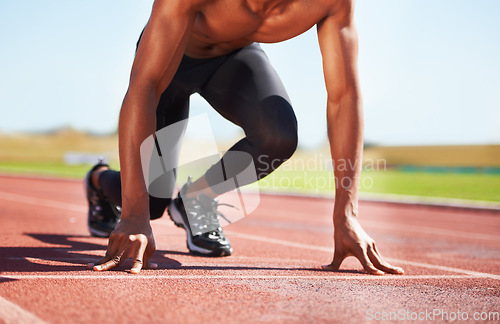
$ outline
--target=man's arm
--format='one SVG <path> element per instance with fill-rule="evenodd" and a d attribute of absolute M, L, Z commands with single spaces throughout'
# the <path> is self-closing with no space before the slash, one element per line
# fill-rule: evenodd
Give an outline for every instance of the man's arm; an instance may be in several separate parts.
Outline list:
<path fill-rule="evenodd" d="M 328 133 L 336 181 L 335 205 L 333 216 L 335 231 L 335 249 L 333 261 L 330 265 L 323 267 L 326 269 L 337 270 L 346 257 L 353 255 L 360 261 L 366 271 L 371 274 L 383 274 L 384 272 L 402 274 L 404 270 L 392 266 L 383 260 L 377 250 L 374 242 L 366 233 L 357 221 L 358 207 L 358 191 L 362 165 L 363 137 L 363 119 L 362 102 L 358 77 L 357 64 L 358 43 L 356 30 L 353 20 L 353 2 L 348 5 L 344 5 L 333 15 L 326 18 L 318 24 L 318 37 L 323 60 L 323 66 L 326 86 L 328 95 L 327 108 L 327 117 Z"/>
<path fill-rule="evenodd" d="M 156 109 L 160 96 L 173 77 L 182 58 L 186 44 L 196 17 L 200 0 L 157 0 L 154 4 L 151 16 L 145 29 L 138 48 L 132 69 L 129 87 L 121 108 L 119 122 L 119 152 L 121 168 L 122 190 L 122 214 L 120 222 L 110 236 L 106 257 L 94 266 L 94 270 L 102 271 L 111 269 L 117 266 L 128 257 L 134 257 L 134 263 L 131 271 L 135 273 L 139 272 L 144 264 L 149 267 L 149 260 L 155 249 L 154 238 L 150 225 L 149 204 L 148 192 L 144 181 L 140 155 L 140 145 L 149 136 L 155 132 L 156 124 Z"/>
<path fill-rule="evenodd" d="M 145 29 L 138 48 L 132 69 L 129 88 L 122 105 L 119 122 L 119 143 L 122 183 L 122 220 L 129 217 L 149 219 L 148 200 L 148 194 L 142 174 L 142 168 L 140 158 L 140 145 L 149 136 L 155 132 L 156 124 L 156 108 L 161 95 L 168 85 L 176 71 L 184 52 L 186 42 L 196 16 L 196 12 L 190 3 L 195 2 L 188 0 L 171 0 L 167 1 L 155 1 L 150 19 Z"/>

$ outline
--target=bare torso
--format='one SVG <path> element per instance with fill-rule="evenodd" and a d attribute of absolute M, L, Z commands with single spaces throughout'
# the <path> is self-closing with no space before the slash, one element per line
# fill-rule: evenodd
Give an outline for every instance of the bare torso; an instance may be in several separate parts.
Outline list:
<path fill-rule="evenodd" d="M 286 40 L 305 32 L 331 13 L 335 6 L 339 5 L 342 0 L 214 0 L 204 5 L 202 10 L 197 15 L 192 32 L 185 51 L 185 55 L 196 58 L 203 58 L 223 55 L 254 42 L 273 43 Z"/>

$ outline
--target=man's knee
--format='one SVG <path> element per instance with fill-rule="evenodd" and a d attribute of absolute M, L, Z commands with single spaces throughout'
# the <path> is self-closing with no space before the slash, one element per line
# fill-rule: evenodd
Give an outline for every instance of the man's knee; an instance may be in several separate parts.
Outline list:
<path fill-rule="evenodd" d="M 256 167 L 259 172 L 258 178 L 260 179 L 266 176 L 277 168 L 288 159 L 292 156 L 297 146 L 297 133 L 296 128 L 292 128 L 286 129 L 275 129 L 262 135 L 259 143 L 258 141 L 258 146 L 260 154 L 256 161 Z"/>
<path fill-rule="evenodd" d="M 264 122 L 260 126 L 261 129 L 258 135 L 258 141 L 264 153 L 279 159 L 289 159 L 295 151 L 298 142 L 297 127 L 297 121 L 291 105 L 285 98 L 278 96 L 272 96 L 262 101 L 261 104 L 268 115 Z"/>
<path fill-rule="evenodd" d="M 274 159 L 278 159 L 285 160 L 291 157 L 295 151 L 297 147 L 298 142 L 298 138 L 296 128 L 278 128 L 280 129 L 275 129 L 270 132 L 266 133 L 260 144 L 261 149 L 262 153 L 274 158 Z"/>
<path fill-rule="evenodd" d="M 259 155 L 256 160 L 254 159 L 255 165 L 258 172 L 258 179 L 261 179 L 265 177 L 276 169 L 288 159 L 292 156 L 297 146 L 297 132 L 293 130 L 282 130 L 265 133 L 257 145 L 259 153 Z"/>

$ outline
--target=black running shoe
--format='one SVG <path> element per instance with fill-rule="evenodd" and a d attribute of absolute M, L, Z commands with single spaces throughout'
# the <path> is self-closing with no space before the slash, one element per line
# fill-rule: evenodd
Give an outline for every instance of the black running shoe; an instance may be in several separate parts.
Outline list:
<path fill-rule="evenodd" d="M 94 187 L 92 183 L 91 176 L 94 171 L 100 167 L 107 165 L 100 161 L 87 173 L 85 180 L 85 189 L 89 206 L 88 219 L 88 227 L 91 235 L 97 237 L 109 237 L 110 233 L 114 230 L 121 217 L 121 208 L 109 202 L 100 190 Z"/>
<path fill-rule="evenodd" d="M 201 194 L 196 198 L 185 198 L 185 192 L 191 183 L 190 178 L 187 183 L 182 188 L 177 197 L 173 199 L 169 207 L 168 212 L 172 220 L 177 226 L 185 229 L 187 233 L 187 247 L 191 253 L 200 255 L 217 257 L 228 256 L 232 254 L 232 249 L 229 240 L 224 236 L 218 216 L 225 218 L 217 209 L 219 204 L 217 200 L 213 199 Z"/>

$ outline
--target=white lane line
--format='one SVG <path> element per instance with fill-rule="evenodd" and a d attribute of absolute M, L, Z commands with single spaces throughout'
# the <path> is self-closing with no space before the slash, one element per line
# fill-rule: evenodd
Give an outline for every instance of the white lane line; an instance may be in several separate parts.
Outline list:
<path fill-rule="evenodd" d="M 474 240 L 478 239 L 492 241 L 500 241 L 500 235 L 495 235 L 471 232 L 466 232 L 453 230 L 411 225 L 412 226 L 392 223 L 389 225 L 375 221 L 363 219 L 360 219 L 360 223 L 364 226 L 380 229 L 387 230 L 397 231 L 401 230 L 411 232 L 423 234 L 429 234 L 470 239 Z M 332 224 L 332 219 L 305 219 L 304 214 L 293 211 L 284 211 L 271 208 L 259 208 L 258 210 L 259 214 L 268 214 L 274 217 L 296 221 L 301 222 L 324 224 Z"/>
<path fill-rule="evenodd" d="M 74 280 L 105 279 L 123 280 L 126 279 L 143 279 L 152 280 L 156 279 L 187 280 L 204 280 L 211 279 L 238 280 L 242 279 L 263 280 L 272 280 L 276 279 L 285 280 L 295 279 L 314 280 L 320 280 L 324 279 L 333 280 L 410 280 L 437 279 L 473 279 L 477 278 L 467 275 L 394 275 L 370 276 L 365 274 L 355 275 L 275 275 L 240 275 L 236 274 L 232 275 L 180 275 L 158 274 L 151 275 L 115 274 L 101 274 L 97 273 L 93 275 L 29 275 L 3 275 L 0 278 L 15 279 L 21 280 L 29 279 Z"/>
<path fill-rule="evenodd" d="M 10 201 L 16 202 L 38 206 L 46 207 L 60 209 L 67 211 L 83 212 L 87 212 L 89 210 L 84 205 L 74 204 L 52 200 L 45 199 L 16 194 L 5 192 L 0 191 L 0 199 Z"/>
<path fill-rule="evenodd" d="M 420 262 L 409 261 L 405 260 L 390 258 L 385 258 L 389 261 L 395 263 L 403 263 L 414 266 L 433 269 L 438 270 L 460 273 L 469 275 L 475 277 L 487 278 L 500 280 L 500 275 L 486 273 L 469 270 L 457 268 L 438 265 L 434 265 Z"/>
<path fill-rule="evenodd" d="M 84 258 L 80 259 L 74 258 L 58 258 L 57 260 L 36 258 L 30 257 L 9 257 L 6 259 L 13 260 L 24 260 L 33 264 L 45 265 L 50 266 L 82 266 L 82 262 L 89 263 L 96 262 L 96 258 Z"/>
<path fill-rule="evenodd" d="M 465 232 L 443 229 L 427 227 L 419 226 L 409 226 L 393 224 L 389 225 L 382 224 L 375 221 L 364 220 L 360 221 L 362 225 L 366 225 L 369 227 L 382 229 L 389 230 L 400 230 L 418 233 L 429 234 L 433 234 L 441 236 L 443 235 L 448 236 L 476 240 L 476 239 L 487 240 L 500 241 L 500 236 L 496 235 L 485 234 L 472 232 Z"/>
<path fill-rule="evenodd" d="M 434 270 L 438 270 L 458 273 L 476 277 L 484 278 L 488 278 L 500 280 L 500 275 L 486 273 L 474 271 L 451 267 L 430 264 L 426 263 L 409 261 L 405 260 L 390 258 L 384 258 L 387 260 L 394 263 L 400 263 L 426 268 Z M 269 238 L 255 235 L 233 232 L 226 231 L 226 235 L 227 234 L 245 239 L 282 245 L 290 247 L 294 247 L 311 250 L 317 251 L 330 252 L 333 256 L 333 248 L 310 245 L 276 239 Z"/>
<path fill-rule="evenodd" d="M 333 247 L 324 247 L 313 245 L 305 244 L 294 242 L 266 237 L 249 234 L 247 234 L 231 231 L 225 231 L 226 234 L 233 236 L 251 240 L 282 245 L 290 247 L 294 247 L 312 250 L 319 251 L 328 252 L 333 254 Z"/>
<path fill-rule="evenodd" d="M 11 324 L 40 324 L 47 323 L 33 314 L 29 312 L 17 305 L 7 300 L 0 296 L 0 319 L 2 323 Z"/>

